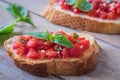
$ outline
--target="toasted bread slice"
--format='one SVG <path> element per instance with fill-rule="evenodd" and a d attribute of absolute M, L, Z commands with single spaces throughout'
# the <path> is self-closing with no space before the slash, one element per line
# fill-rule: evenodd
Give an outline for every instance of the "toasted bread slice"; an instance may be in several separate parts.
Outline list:
<path fill-rule="evenodd" d="M 4 42 L 4 46 L 6 50 L 10 56 L 13 60 L 16 65 L 20 68 L 32 74 L 39 76 L 46 76 L 50 74 L 67 75 L 71 76 L 74 75 L 81 75 L 89 72 L 95 69 L 98 61 L 98 57 L 97 53 L 99 52 L 99 47 L 94 38 L 91 36 L 87 34 L 80 33 L 80 37 L 84 37 L 89 40 L 90 40 L 90 48 L 88 49 L 84 52 L 84 56 L 79 58 L 68 58 L 64 59 L 60 58 L 49 59 L 45 59 L 41 60 L 42 59 L 33 60 L 20 55 L 16 54 L 12 47 L 12 45 L 15 41 L 16 40 L 18 39 L 18 36 L 13 37 L 9 39 Z"/>
<path fill-rule="evenodd" d="M 82 14 L 75 14 L 70 11 L 64 10 L 61 9 L 60 6 L 55 3 L 55 0 L 51 0 L 51 1 L 45 9 L 41 14 L 42 16 L 46 18 L 50 21 L 55 24 L 59 24 L 60 25 L 69 27 L 81 30 L 85 30 L 93 32 L 106 33 L 112 33 L 110 34 L 116 33 L 120 33 L 120 18 L 116 20 L 103 20 L 99 18 L 97 18 L 89 17 L 88 15 L 84 14 L 80 13 Z"/>

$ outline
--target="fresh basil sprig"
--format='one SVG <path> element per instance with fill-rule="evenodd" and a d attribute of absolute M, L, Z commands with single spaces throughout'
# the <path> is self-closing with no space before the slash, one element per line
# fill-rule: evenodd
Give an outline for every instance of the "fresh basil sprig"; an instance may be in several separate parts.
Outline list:
<path fill-rule="evenodd" d="M 16 20 L 9 25 L 8 26 L 0 27 L 0 34 L 5 34 L 12 33 L 14 30 L 15 25 L 16 26 L 18 22 L 23 22 L 28 23 L 34 27 L 35 27 L 35 26 L 30 18 L 29 18 L 27 9 L 26 9 L 23 7 L 19 5 L 15 4 L 12 4 L 8 6 L 7 10 L 10 14 L 16 18 Z"/>
<path fill-rule="evenodd" d="M 29 35 L 34 36 L 38 38 L 45 39 L 43 40 L 48 40 L 54 43 L 59 44 L 66 47 L 72 47 L 70 48 L 74 47 L 72 43 L 64 36 L 60 34 L 55 33 L 54 36 L 52 35 L 47 31 L 48 32 L 38 32 L 26 33 Z"/>
<path fill-rule="evenodd" d="M 66 0 L 67 4 L 72 5 L 73 5 L 74 8 L 78 8 L 82 11 L 84 12 L 88 12 L 88 11 L 92 10 L 93 6 L 91 2 L 90 4 L 87 0 Z"/>
<path fill-rule="evenodd" d="M 14 26 L 18 25 L 15 23 L 13 23 L 9 25 L 4 27 L 0 27 L 0 34 L 6 34 L 10 33 L 14 30 Z"/>
<path fill-rule="evenodd" d="M 43 40 L 48 40 L 52 42 L 53 42 L 53 37 L 48 31 L 46 32 L 38 32 L 26 33 L 29 35 L 34 36 L 38 38 L 45 39 Z"/>

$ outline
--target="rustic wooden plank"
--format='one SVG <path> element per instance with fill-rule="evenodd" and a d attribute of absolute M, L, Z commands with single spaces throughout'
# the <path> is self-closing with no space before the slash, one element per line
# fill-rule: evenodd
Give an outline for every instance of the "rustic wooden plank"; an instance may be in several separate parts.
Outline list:
<path fill-rule="evenodd" d="M 120 60 L 119 62 L 120 53 L 119 55 L 120 50 L 101 41 L 97 40 L 98 44 L 99 43 L 101 47 L 101 52 L 99 54 L 99 62 L 97 67 L 96 70 L 88 74 L 81 76 L 61 76 L 67 80 L 119 80 L 120 76 L 119 77 L 120 73 Z M 56 80 L 56 78 L 55 78 L 51 76 L 50 76 L 43 78 L 34 76 L 27 73 L 21 70 L 14 65 L 13 62 L 7 54 L 7 53 L 2 50 L 0 50 L 0 79 L 5 80 L 15 80 L 17 77 L 17 80 Z"/>
<path fill-rule="evenodd" d="M 119 59 L 120 55 L 120 49 L 110 45 L 102 41 L 97 39 L 97 41 L 100 45 L 101 46 L 101 50 L 99 54 L 99 62 L 97 67 L 96 70 L 88 74 L 81 76 L 61 76 L 67 80 L 119 80 L 120 76 L 120 63 Z M 50 76 L 43 78 L 34 76 L 27 73 L 21 70 L 14 65 L 13 62 L 7 54 L 7 53 L 0 48 L 0 79 L 3 80 L 35 80 L 57 80 L 57 79 L 51 76 Z M 45 30 L 54 31 L 52 30 L 56 31 L 60 29 L 62 29 L 68 32 L 79 32 L 72 29 L 67 28 L 60 26 L 54 25 L 51 23 L 42 18 L 37 16 L 33 14 L 30 14 L 31 17 L 33 21 L 36 25 L 37 29 L 32 28 L 30 25 L 21 23 L 15 28 L 15 33 L 13 34 L 8 34 L 11 36 L 13 36 L 15 34 L 22 34 L 26 32 L 35 31 L 41 31 Z M 0 1 L 0 25 L 6 25 L 15 19 L 9 15 L 7 11 L 6 13 L 6 7 L 8 6 L 7 4 Z M 3 42 L 3 40 L 8 38 L 8 35 L 3 35 L 1 35 L 0 38 L 1 45 Z M 1 40 L 2 38 L 2 42 Z"/>
<path fill-rule="evenodd" d="M 4 0 L 9 2 L 12 3 L 17 3 L 25 7 L 29 10 L 33 12 L 38 14 L 39 15 L 47 4 L 50 0 L 34 0 L 36 1 L 32 0 L 26 0 L 23 2 L 20 0 Z M 95 37 L 107 42 L 113 45 L 120 47 L 120 34 L 116 34 L 112 35 L 108 34 L 102 34 L 89 32 L 87 33 L 94 35 Z M 44 24 L 44 26 L 48 26 L 45 24 Z M 46 23 L 48 21 L 43 22 Z M 33 4 L 28 4 L 31 3 Z M 77 31 L 79 31 L 78 29 Z"/>

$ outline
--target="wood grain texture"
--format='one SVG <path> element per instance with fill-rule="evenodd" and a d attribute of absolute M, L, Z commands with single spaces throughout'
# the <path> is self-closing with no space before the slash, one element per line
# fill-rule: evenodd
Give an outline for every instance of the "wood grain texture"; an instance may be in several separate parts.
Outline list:
<path fill-rule="evenodd" d="M 29 10 L 39 15 L 40 15 L 40 14 L 50 0 L 34 0 L 36 1 L 32 0 L 24 0 L 24 2 L 23 2 L 20 0 L 5 0 L 3 1 L 7 1 L 11 3 L 17 3 L 25 7 Z M 88 32 L 87 33 L 91 34 L 97 38 L 109 43 L 118 47 L 120 47 L 120 34 L 113 34 L 115 35 L 109 34 L 102 34 L 98 33 Z M 45 23 L 43 26 L 47 26 Z M 31 3 L 33 4 L 29 4 L 29 2 Z M 80 30 L 76 30 L 79 31 L 80 33 Z M 47 22 L 46 20 L 45 22 Z"/>
<path fill-rule="evenodd" d="M 111 35 L 103 34 L 89 33 L 93 35 L 94 35 L 98 38 L 100 37 L 101 38 L 107 42 L 107 43 L 103 42 L 102 40 L 96 39 L 97 41 L 100 45 L 101 46 L 101 50 L 99 54 L 99 60 L 98 65 L 95 71 L 92 72 L 88 74 L 81 76 L 61 76 L 67 80 L 119 80 L 120 78 L 120 48 L 117 48 L 108 43 L 112 43 L 112 44 L 116 46 L 120 46 L 120 36 L 118 35 Z M 58 80 L 58 79 L 52 76 L 50 76 L 43 78 L 34 76 L 23 71 L 16 67 L 13 62 L 4 50 L 2 46 L 0 46 L 0 80 Z M 30 15 L 37 28 L 37 29 L 32 28 L 30 25 L 22 23 L 18 23 L 20 24 L 16 27 L 15 28 L 15 33 L 6 35 L 0 35 L 0 45 L 2 45 L 5 38 L 6 39 L 10 37 L 8 36 L 12 36 L 16 34 L 21 34 L 32 31 L 42 31 L 47 30 L 52 31 L 56 31 L 60 29 L 62 29 L 68 32 L 79 32 L 79 31 L 67 28 L 62 26 L 54 25 L 43 18 L 38 16 L 31 13 L 30 14 Z M 6 25 L 10 23 L 11 21 L 16 20 L 12 17 L 10 16 L 6 10 L 6 7 L 9 5 L 4 2 L 0 1 L 0 26 Z M 25 6 L 25 3 L 29 3 L 26 1 L 31 1 L 31 0 L 24 0 L 24 2 L 20 1 L 21 0 L 11 0 L 11 2 L 14 1 L 22 3 L 20 4 L 24 3 Z M 45 1 L 45 2 L 49 0 L 35 0 L 38 1 L 35 5 L 34 1 L 32 0 L 32 3 L 33 4 L 36 6 L 39 6 L 37 5 L 39 2 Z M 24 7 L 28 6 L 29 8 L 29 4 Z M 33 11 L 36 12 L 38 11 Z"/>

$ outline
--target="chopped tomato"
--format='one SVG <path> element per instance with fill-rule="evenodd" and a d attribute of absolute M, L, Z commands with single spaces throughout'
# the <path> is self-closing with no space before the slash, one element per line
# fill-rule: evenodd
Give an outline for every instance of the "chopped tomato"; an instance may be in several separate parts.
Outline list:
<path fill-rule="evenodd" d="M 94 9 L 90 11 L 89 10 L 88 15 L 91 17 L 96 17 L 97 15 L 96 10 Z"/>
<path fill-rule="evenodd" d="M 30 48 L 36 49 L 35 48 L 37 47 L 38 43 L 38 39 L 37 38 L 33 38 L 31 39 L 27 42 L 27 46 Z"/>
<path fill-rule="evenodd" d="M 76 39 L 72 37 L 74 36 L 71 35 L 69 35 L 67 36 L 71 43 L 72 42 L 74 44 Z"/>
<path fill-rule="evenodd" d="M 68 49 L 64 48 L 62 52 L 61 52 L 63 56 L 63 58 L 68 58 L 69 57 L 69 53 Z"/>
<path fill-rule="evenodd" d="M 78 57 L 76 58 L 83 56 L 83 52 L 80 47 L 80 45 L 76 44 L 75 43 L 74 48 L 71 48 L 70 51 L 70 56 L 73 57 Z"/>
<path fill-rule="evenodd" d="M 71 9 L 71 5 L 70 7 L 65 1 L 61 6 L 62 6 L 62 9 L 69 10 Z"/>
<path fill-rule="evenodd" d="M 101 11 L 99 15 L 100 18 L 105 19 L 107 18 L 107 13 L 102 11 Z"/>
<path fill-rule="evenodd" d="M 46 56 L 51 59 L 52 58 L 56 58 L 57 57 L 57 53 L 54 49 L 53 51 L 53 48 L 50 49 L 46 51 Z"/>
<path fill-rule="evenodd" d="M 79 8 L 74 8 L 73 11 L 75 14 L 79 14 L 81 12 Z"/>
<path fill-rule="evenodd" d="M 118 16 L 120 16 L 120 7 L 116 9 L 118 10 L 116 11 Z"/>
<path fill-rule="evenodd" d="M 86 40 L 84 39 L 86 38 L 82 37 L 78 39 L 81 41 L 82 40 Z"/>
<path fill-rule="evenodd" d="M 90 45 L 90 44 L 89 40 L 81 40 L 80 43 L 79 43 L 83 51 L 87 49 L 89 49 Z"/>
<path fill-rule="evenodd" d="M 35 50 L 31 48 L 30 49 L 28 52 L 27 57 L 31 59 L 38 59 L 39 57 L 39 55 L 36 50 Z"/>
<path fill-rule="evenodd" d="M 16 48 L 22 47 L 25 45 L 19 41 L 16 41 L 13 45 L 13 49 L 18 49 Z"/>
<path fill-rule="evenodd" d="M 116 13 L 114 12 L 109 12 L 107 15 L 108 19 L 116 19 Z"/>
<path fill-rule="evenodd" d="M 27 50 L 23 47 L 20 47 L 16 49 L 16 53 L 20 55 L 23 55 L 27 54 Z"/>
<path fill-rule="evenodd" d="M 46 55 L 46 54 L 45 50 L 42 50 L 38 51 L 38 53 L 41 59 L 44 59 Z"/>
<path fill-rule="evenodd" d="M 97 10 L 99 7 L 98 3 L 99 2 L 96 1 L 92 2 L 93 6 L 93 9 Z"/>

